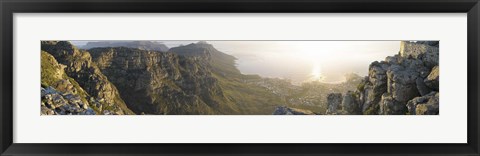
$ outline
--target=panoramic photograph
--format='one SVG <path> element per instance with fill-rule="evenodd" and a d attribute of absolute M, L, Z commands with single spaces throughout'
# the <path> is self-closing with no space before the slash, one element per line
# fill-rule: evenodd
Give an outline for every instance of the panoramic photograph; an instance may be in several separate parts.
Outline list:
<path fill-rule="evenodd" d="M 221 40 L 78 40 L 41 41 L 41 98 L 40 115 L 439 115 L 439 41 L 313 41 Z"/>

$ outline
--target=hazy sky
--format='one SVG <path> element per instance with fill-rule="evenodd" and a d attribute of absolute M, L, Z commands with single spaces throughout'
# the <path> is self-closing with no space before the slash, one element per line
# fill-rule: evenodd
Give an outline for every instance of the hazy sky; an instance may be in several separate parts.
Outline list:
<path fill-rule="evenodd" d="M 291 79 L 293 83 L 298 84 L 307 81 L 317 80 L 334 83 L 344 81 L 344 75 L 347 73 L 356 73 L 362 76 L 367 75 L 369 64 L 374 61 L 384 60 L 385 57 L 394 55 L 398 53 L 400 45 L 400 41 L 207 41 L 220 51 L 238 57 L 237 66 L 243 74 L 257 74 L 264 77 L 274 77 Z M 194 43 L 198 41 L 161 41 L 170 48 L 184 44 Z M 87 41 L 71 41 L 77 45 L 84 45 Z"/>

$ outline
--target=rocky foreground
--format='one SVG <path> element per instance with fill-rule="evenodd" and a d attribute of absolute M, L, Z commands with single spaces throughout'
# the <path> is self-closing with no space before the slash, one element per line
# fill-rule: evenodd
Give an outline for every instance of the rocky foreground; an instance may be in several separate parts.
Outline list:
<path fill-rule="evenodd" d="M 355 91 L 350 91 L 344 94 L 338 93 L 332 93 L 328 95 L 328 98 L 326 114 L 333 115 L 358 115 L 362 114 L 367 115 L 439 115 L 439 42 L 432 41 L 416 42 L 412 42 L 402 41 L 399 54 L 387 57 L 384 61 L 378 62 L 373 62 L 369 67 L 369 75 L 360 83 Z"/>

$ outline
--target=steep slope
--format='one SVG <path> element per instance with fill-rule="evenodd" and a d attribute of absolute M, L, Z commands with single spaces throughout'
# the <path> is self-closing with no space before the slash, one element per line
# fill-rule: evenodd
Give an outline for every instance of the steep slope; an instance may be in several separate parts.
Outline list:
<path fill-rule="evenodd" d="M 127 103 L 130 108 L 137 113 L 156 114 L 237 114 L 238 111 L 231 101 L 225 97 L 223 90 L 219 85 L 217 79 L 212 76 L 210 67 L 203 61 L 199 61 L 198 58 L 186 58 L 175 54 L 121 47 L 113 48 L 96 48 L 90 49 L 91 54 L 103 73 L 109 77 L 112 82 L 119 88 L 120 93 Z"/>
<path fill-rule="evenodd" d="M 240 114 L 270 114 L 274 111 L 276 106 L 286 105 L 285 100 L 276 95 L 271 91 L 266 88 L 253 83 L 249 83 L 249 82 L 262 80 L 262 78 L 256 75 L 244 75 L 236 68 L 235 63 L 236 58 L 232 56 L 219 51 L 210 44 L 200 41 L 200 42 L 178 47 L 171 48 L 169 52 L 184 56 L 188 58 L 194 59 L 200 62 L 206 62 L 205 66 L 209 66 L 213 77 L 218 80 L 219 85 L 223 89 L 225 97 L 232 101 L 239 111 Z"/>
<path fill-rule="evenodd" d="M 85 45 L 79 48 L 86 49 L 105 47 L 123 47 L 134 48 L 144 50 L 148 50 L 165 52 L 169 50 L 169 48 L 165 45 L 160 42 L 148 41 L 101 41 L 97 42 L 89 42 Z"/>
<path fill-rule="evenodd" d="M 189 44 L 184 46 L 175 47 L 170 49 L 169 52 L 188 57 L 192 57 L 198 59 L 202 59 L 209 63 L 212 68 L 212 71 L 216 73 L 225 77 L 228 76 L 233 76 L 233 77 L 242 75 L 238 69 L 236 68 L 235 63 L 236 57 L 232 56 L 219 51 L 213 47 L 214 46 L 203 41 L 199 41 L 201 42 Z"/>
<path fill-rule="evenodd" d="M 89 95 L 81 88 L 75 80 L 67 76 L 64 70 L 65 66 L 58 63 L 54 57 L 46 52 L 42 51 L 41 56 L 41 115 L 63 115 L 70 114 L 93 115 L 100 112 L 96 112 L 92 109 L 87 99 L 90 99 Z M 92 103 L 95 101 L 91 101 Z"/>
<path fill-rule="evenodd" d="M 90 54 L 86 51 L 79 50 L 69 42 L 65 41 L 41 41 L 41 50 L 50 54 L 61 64 L 65 65 L 64 72 L 71 78 L 76 81 L 79 85 L 87 94 L 95 99 L 98 99 L 98 103 L 93 107 L 104 114 L 134 114 L 126 105 L 120 96 L 115 86 L 109 82 L 106 76 L 101 73 L 96 64 L 92 62 Z"/>
<path fill-rule="evenodd" d="M 402 41 L 400 51 L 398 55 L 388 57 L 383 61 L 379 62 L 375 61 L 369 67 L 369 75 L 359 85 L 357 90 L 342 97 L 336 96 L 328 103 L 329 107 L 326 114 L 352 114 L 351 109 L 358 110 L 356 113 L 373 115 L 375 114 L 388 115 L 393 114 L 397 115 L 406 114 L 425 114 L 432 115 L 439 114 L 439 61 L 439 41 L 426 41 L 416 42 Z M 337 107 L 338 103 L 334 101 L 343 101 L 339 107 Z"/>

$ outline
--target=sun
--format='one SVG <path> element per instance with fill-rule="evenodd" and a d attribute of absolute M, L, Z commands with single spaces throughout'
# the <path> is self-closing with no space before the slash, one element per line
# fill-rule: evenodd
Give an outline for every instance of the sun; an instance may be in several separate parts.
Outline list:
<path fill-rule="evenodd" d="M 323 78 L 320 64 L 317 62 L 313 64 L 312 72 L 311 73 L 311 77 L 313 81 L 321 81 Z"/>

